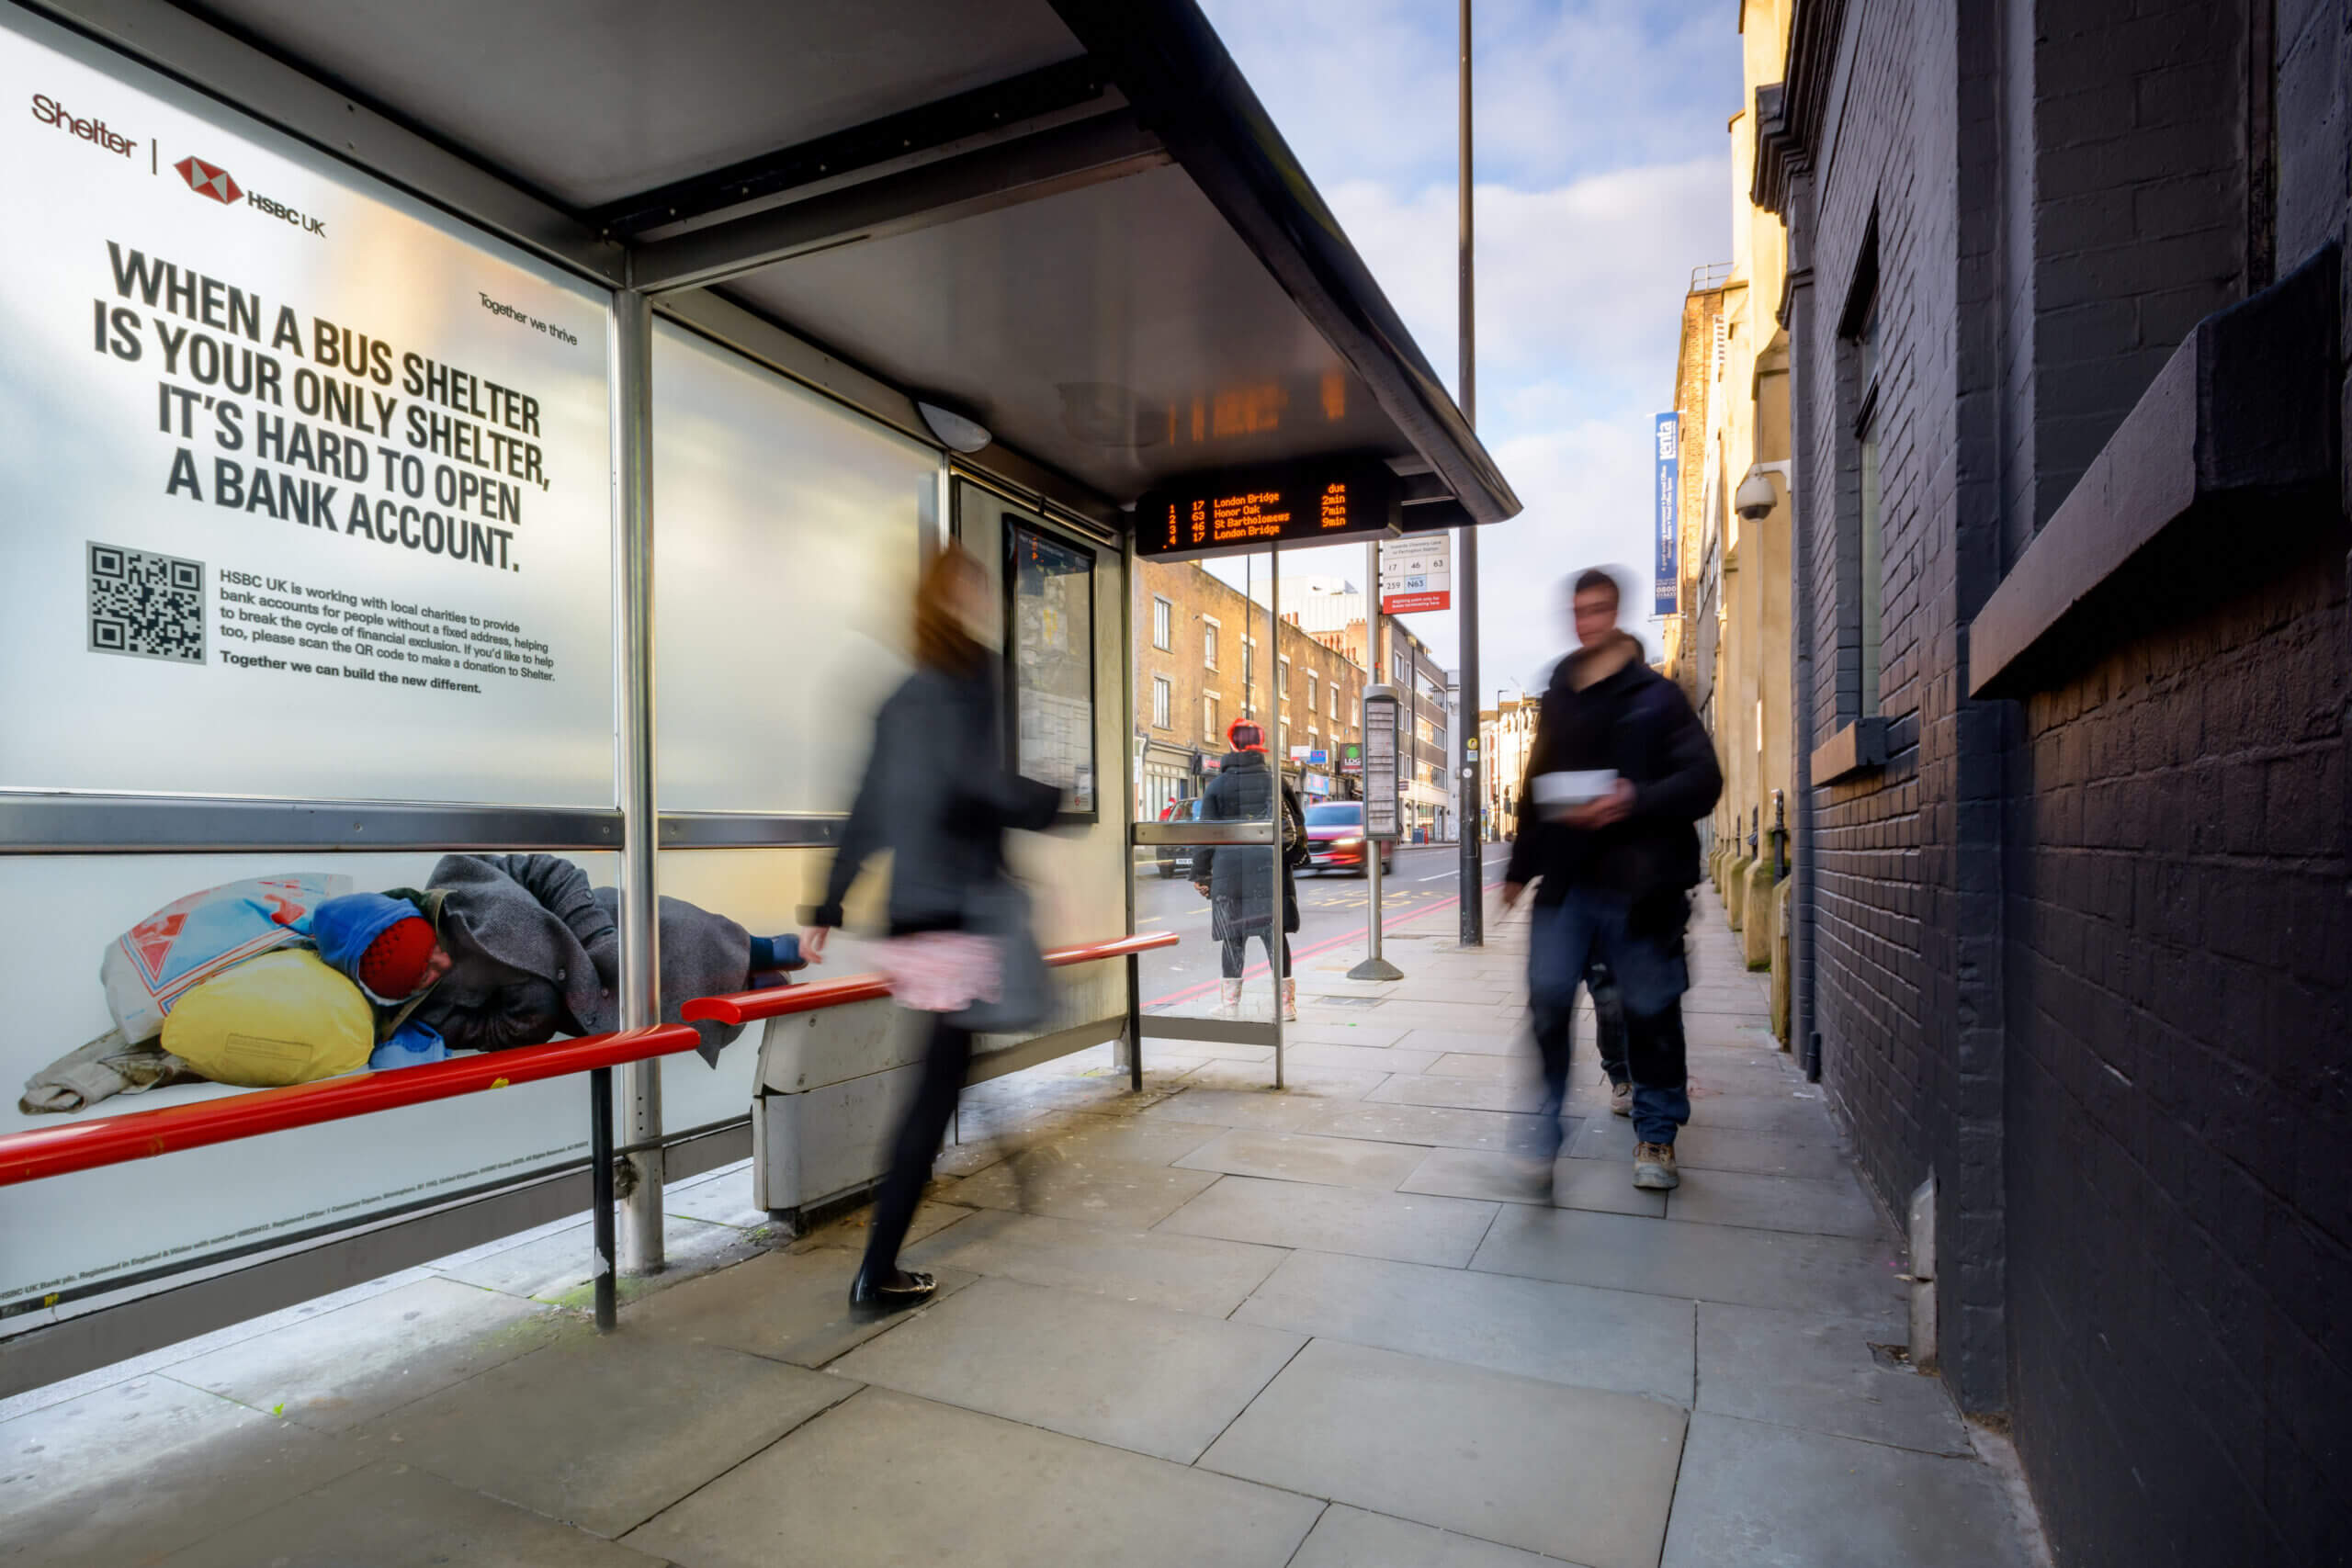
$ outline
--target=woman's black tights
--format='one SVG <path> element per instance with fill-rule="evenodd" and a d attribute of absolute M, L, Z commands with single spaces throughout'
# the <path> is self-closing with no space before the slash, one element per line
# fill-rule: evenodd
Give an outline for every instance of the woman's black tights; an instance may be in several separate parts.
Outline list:
<path fill-rule="evenodd" d="M 945 1013 L 932 1015 L 931 1033 L 920 1083 L 903 1115 L 893 1142 L 890 1163 L 874 1203 L 863 1270 L 868 1278 L 884 1284 L 892 1281 L 899 1268 L 898 1257 L 966 1082 L 972 1050 L 972 1032 L 951 1025 Z"/>
<path fill-rule="evenodd" d="M 1247 944 L 1253 937 L 1268 951 L 1270 965 L 1272 961 L 1271 937 L 1261 930 L 1227 935 L 1223 941 L 1221 965 L 1222 976 L 1227 979 L 1240 978 L 1245 968 Z M 1282 943 L 1282 975 L 1290 975 L 1292 958 L 1289 939 L 1284 935 Z"/>

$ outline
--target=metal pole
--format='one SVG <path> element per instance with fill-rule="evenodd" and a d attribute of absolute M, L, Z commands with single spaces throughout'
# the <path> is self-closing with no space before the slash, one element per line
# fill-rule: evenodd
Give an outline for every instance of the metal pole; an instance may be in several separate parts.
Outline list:
<path fill-rule="evenodd" d="M 1273 789 L 1271 803 L 1272 821 L 1272 848 L 1270 857 L 1272 883 L 1272 899 L 1268 931 L 1269 965 L 1273 981 L 1273 1088 L 1284 1089 L 1283 999 L 1285 982 L 1291 978 L 1283 958 L 1287 946 L 1284 889 L 1288 874 L 1283 848 L 1283 763 L 1285 756 L 1282 719 L 1282 704 L 1285 692 L 1279 649 L 1279 546 L 1270 548 L 1270 588 L 1268 612 L 1271 692 L 1270 713 L 1266 722 Z"/>
<path fill-rule="evenodd" d="M 621 552 L 619 570 L 620 719 L 617 744 L 624 832 L 620 910 L 620 1013 L 623 1028 L 649 1027 L 659 1021 L 658 914 L 654 883 L 657 821 L 655 803 L 651 383 L 652 319 L 649 297 L 626 288 L 614 294 L 614 507 Z M 622 1230 L 623 1264 L 631 1274 L 653 1274 L 664 1268 L 662 1126 L 660 1062 L 629 1063 L 622 1069 L 625 1144 L 643 1151 L 628 1156 L 635 1179 L 625 1201 Z"/>
<path fill-rule="evenodd" d="M 1124 871 L 1125 931 L 1131 936 L 1136 932 L 1136 863 L 1132 828 L 1141 814 L 1137 795 L 1136 735 L 1138 661 L 1135 659 L 1135 609 L 1141 588 L 1133 529 L 1129 530 L 1123 547 L 1121 646 L 1125 721 L 1122 727 L 1124 792 L 1123 814 L 1130 826 L 1120 835 Z M 1129 953 L 1123 965 L 1125 992 L 1125 1028 L 1124 1049 L 1132 1091 L 1142 1090 L 1139 956 Z"/>
<path fill-rule="evenodd" d="M 1363 724 L 1361 728 L 1363 847 L 1368 899 L 1366 958 L 1348 973 L 1351 979 L 1386 981 L 1401 979 L 1404 976 L 1383 956 L 1383 842 L 1371 835 L 1374 780 L 1370 738 L 1374 713 L 1386 714 L 1392 725 L 1401 705 L 1385 706 L 1373 701 L 1374 689 L 1386 687 L 1381 658 L 1378 547 L 1376 538 L 1366 544 L 1365 615 L 1368 680 L 1363 705 Z M 1385 786 L 1393 790 L 1396 784 L 1393 774 Z M 1392 750 L 1398 742 L 1392 729 Z"/>
<path fill-rule="evenodd" d="M 616 1325 L 616 1268 L 614 1206 L 614 1139 L 612 1108 L 612 1075 L 610 1067 L 596 1067 L 590 1070 L 592 1167 L 591 1171 L 593 1227 L 595 1267 L 594 1281 L 595 1326 L 601 1331 L 609 1331 Z"/>
<path fill-rule="evenodd" d="M 1456 824 L 1459 845 L 1459 942 L 1464 947 L 1483 946 L 1483 840 L 1477 827 L 1481 769 L 1487 764 L 1479 750 L 1476 701 L 1480 681 L 1477 534 L 1475 525 L 1457 529 L 1455 569 L 1460 670 L 1457 686 L 1469 711 L 1454 716 L 1459 748 L 1462 809 Z M 1472 0 L 1460 0 L 1459 139 L 1459 399 L 1466 421 L 1476 425 L 1476 376 L 1472 76 Z"/>

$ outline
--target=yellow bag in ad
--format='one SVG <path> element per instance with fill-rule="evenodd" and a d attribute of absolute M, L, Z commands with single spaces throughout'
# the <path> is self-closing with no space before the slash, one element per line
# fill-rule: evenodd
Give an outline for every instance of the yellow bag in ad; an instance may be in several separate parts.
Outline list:
<path fill-rule="evenodd" d="M 185 996 L 164 1020 L 162 1045 L 207 1078 L 219 1083 L 251 1088 L 277 1087 L 311 1081 L 356 1070 L 368 1065 L 374 1043 L 371 1010 L 358 987 L 309 950 L 288 950 L 256 957 L 208 980 Z"/>

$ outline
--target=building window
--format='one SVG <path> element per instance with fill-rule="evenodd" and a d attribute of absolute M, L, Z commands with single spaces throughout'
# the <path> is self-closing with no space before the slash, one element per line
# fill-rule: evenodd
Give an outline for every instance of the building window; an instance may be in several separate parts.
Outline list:
<path fill-rule="evenodd" d="M 1215 621 L 1204 618 L 1203 649 L 1204 668 L 1214 671 L 1217 667 L 1219 625 Z"/>
<path fill-rule="evenodd" d="M 1172 684 L 1166 676 L 1154 676 L 1152 683 L 1152 724 L 1154 728 L 1164 729 L 1172 728 Z"/>
<path fill-rule="evenodd" d="M 1442 725 L 1431 725 L 1431 743 L 1442 751 L 1447 742 L 1447 733 L 1446 727 Z"/>
<path fill-rule="evenodd" d="M 1152 615 L 1152 646 L 1158 649 L 1170 651 L 1172 648 L 1172 604 L 1168 599 L 1154 596 Z"/>
<path fill-rule="evenodd" d="M 1881 712 L 1883 636 L 1883 487 L 1881 463 L 1882 398 L 1881 305 L 1878 290 L 1878 237 L 1874 218 L 1865 243 L 1841 332 L 1852 413 L 1850 459 L 1856 480 L 1840 553 L 1840 597 L 1851 614 L 1840 619 L 1852 626 L 1857 653 L 1848 713 L 1858 718 Z"/>
<path fill-rule="evenodd" d="M 1280 700 L 1287 703 L 1291 688 L 1291 660 L 1286 657 L 1278 657 L 1278 672 L 1277 690 Z"/>
<path fill-rule="evenodd" d="M 1336 726 L 1340 717 L 1340 688 L 1338 680 L 1334 679 L 1329 687 L 1329 716 Z"/>
<path fill-rule="evenodd" d="M 1204 697 L 1204 737 L 1209 743 L 1221 745 L 1224 739 L 1223 728 L 1220 722 L 1219 699 L 1215 694 Z"/>
<path fill-rule="evenodd" d="M 1406 658 L 1402 651 L 1394 651 L 1392 655 L 1392 682 L 1400 692 L 1408 694 L 1410 690 L 1410 681 L 1408 668 Z"/>
<path fill-rule="evenodd" d="M 1310 728 L 1317 711 L 1317 678 L 1316 672 L 1311 670 L 1306 673 L 1305 698 L 1304 707 L 1308 716 Z"/>

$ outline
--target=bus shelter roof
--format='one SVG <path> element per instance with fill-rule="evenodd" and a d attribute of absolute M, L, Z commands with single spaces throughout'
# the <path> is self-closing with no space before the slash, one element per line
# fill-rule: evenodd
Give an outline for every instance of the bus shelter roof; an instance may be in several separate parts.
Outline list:
<path fill-rule="evenodd" d="M 902 423 L 917 400 L 967 415 L 996 438 L 979 464 L 1055 476 L 1103 516 L 1170 477 L 1338 456 L 1378 455 L 1406 476 L 1408 526 L 1496 522 L 1520 502 L 1192 0 L 356 0 L 328 7 L 302 0 L 35 0 L 44 9 L 509 238 L 611 284 L 641 288 L 688 322 L 756 318 L 804 345 L 848 385 L 882 387 Z"/>

